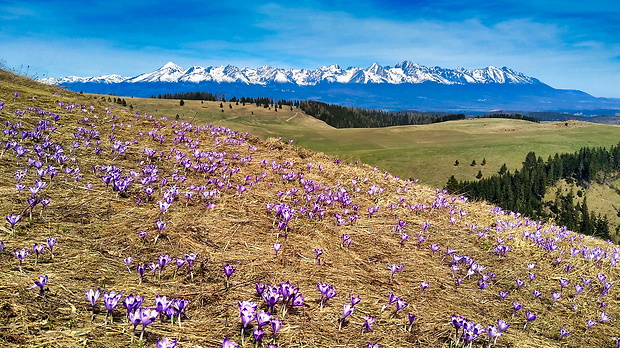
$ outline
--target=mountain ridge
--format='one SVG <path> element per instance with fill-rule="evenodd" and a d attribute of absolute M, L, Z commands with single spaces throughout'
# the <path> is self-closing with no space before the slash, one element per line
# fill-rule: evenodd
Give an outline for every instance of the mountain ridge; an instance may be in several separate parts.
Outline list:
<path fill-rule="evenodd" d="M 72 90 L 92 93 L 142 97 L 152 97 L 160 94 L 204 91 L 230 96 L 257 96 L 293 100 L 313 100 L 340 105 L 391 111 L 406 110 L 477 113 L 495 110 L 513 110 L 521 112 L 553 112 L 561 110 L 576 113 L 597 109 L 620 110 L 620 99 L 595 97 L 583 91 L 556 89 L 534 78 L 506 67 L 498 68 L 492 66 L 482 69 L 468 70 L 464 68 L 446 69 L 439 67 L 426 67 L 410 61 L 404 61 L 392 66 L 381 66 L 376 62 L 367 68 L 351 67 L 344 69 L 335 64 L 314 69 L 283 69 L 265 65 L 258 68 L 241 68 L 231 65 L 201 67 L 196 65 L 186 69 L 172 62 L 167 63 L 155 71 L 128 77 L 117 75 L 107 75 L 96 77 L 80 77 L 74 76 L 39 79 L 44 83 L 63 86 Z"/>
<path fill-rule="evenodd" d="M 382 83 L 393 84 L 435 82 L 448 85 L 455 84 L 488 84 L 492 83 L 529 84 L 536 84 L 541 82 L 536 79 L 506 67 L 499 68 L 492 66 L 481 69 L 468 70 L 463 68 L 447 69 L 436 66 L 428 67 L 409 61 L 404 61 L 392 66 L 382 66 L 376 63 L 365 69 L 360 67 L 351 67 L 343 69 L 338 65 L 323 66 L 314 70 L 302 69 L 284 69 L 265 65 L 258 68 L 241 68 L 230 65 L 211 66 L 205 67 L 195 65 L 186 69 L 172 62 L 167 63 L 153 72 L 140 74 L 132 77 L 123 77 L 119 75 L 105 75 L 97 77 L 83 77 L 73 76 L 39 79 L 44 83 L 56 85 L 67 83 L 85 82 L 117 83 L 124 82 L 130 83 L 145 82 L 216 82 L 220 83 L 229 82 L 264 85 L 272 83 L 291 83 L 301 86 L 314 85 L 324 82 L 349 84 L 354 83 Z"/>

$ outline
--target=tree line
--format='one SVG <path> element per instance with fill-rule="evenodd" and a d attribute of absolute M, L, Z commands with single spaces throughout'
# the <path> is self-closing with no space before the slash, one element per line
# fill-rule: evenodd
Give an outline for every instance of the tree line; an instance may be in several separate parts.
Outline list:
<path fill-rule="evenodd" d="M 531 122 L 540 123 L 539 119 L 535 117 L 522 114 L 518 113 L 492 113 L 483 115 L 479 116 L 476 116 L 476 118 L 497 118 L 510 119 L 523 120 Z"/>
<path fill-rule="evenodd" d="M 485 200 L 509 210 L 521 213 L 536 219 L 553 219 L 557 223 L 579 232 L 607 239 L 611 237 L 607 216 L 597 215 L 589 210 L 586 197 L 577 203 L 573 192 L 563 193 L 559 188 L 555 193 L 555 199 L 550 202 L 543 202 L 547 189 L 555 185 L 562 178 L 570 184 L 575 183 L 582 188 L 588 188 L 593 182 L 604 184 L 616 178 L 620 172 L 620 143 L 608 150 L 604 148 L 583 148 L 573 154 L 556 154 L 545 161 L 533 152 L 528 153 L 520 170 L 508 171 L 505 163 L 496 175 L 474 181 L 457 181 L 454 176 L 450 177 L 445 187 L 449 192 L 464 194 L 472 198 Z M 579 189 L 576 196 L 583 197 L 583 192 Z M 615 233 L 620 233 L 620 228 Z"/>
<path fill-rule="evenodd" d="M 290 106 L 299 106 L 299 101 L 288 100 L 282 99 L 278 100 L 268 97 L 242 97 L 238 98 L 234 96 L 228 100 L 225 94 L 212 93 L 208 92 L 186 92 L 184 93 L 170 93 L 160 94 L 156 96 L 151 96 L 151 98 L 164 99 L 196 100 L 209 101 L 214 101 L 246 104 L 255 104 L 259 107 L 262 106 L 266 108 L 273 106 L 281 109 L 283 105 Z"/>
<path fill-rule="evenodd" d="M 307 114 L 325 122 L 330 125 L 336 128 L 372 128 L 405 125 L 417 125 L 465 119 L 465 114 L 451 114 L 441 115 L 411 111 L 392 112 L 377 110 L 365 109 L 353 107 L 348 107 L 315 101 L 301 101 L 298 106 Z"/>

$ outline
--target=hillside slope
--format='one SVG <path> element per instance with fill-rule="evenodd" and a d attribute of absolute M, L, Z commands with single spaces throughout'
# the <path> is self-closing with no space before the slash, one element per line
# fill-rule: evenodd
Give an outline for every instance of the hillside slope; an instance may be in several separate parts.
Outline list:
<path fill-rule="evenodd" d="M 226 336 L 247 348 L 255 345 L 251 332 L 259 326 L 253 316 L 255 303 L 259 310 L 271 310 L 272 322 L 264 326 L 263 347 L 273 340 L 279 347 L 366 347 L 368 342 L 383 347 L 445 347 L 463 345 L 462 328 L 456 344 L 452 316 L 463 316 L 485 328 L 501 319 L 510 325 L 497 340 L 496 347 L 611 347 L 620 333 L 615 323 L 620 316 L 617 284 L 620 249 L 615 245 L 536 222 L 482 203 L 468 201 L 364 165 L 354 165 L 271 138 L 264 140 L 222 127 L 173 121 L 136 110 L 129 112 L 96 97 L 76 95 L 4 73 L 0 73 L 0 116 L 4 128 L 0 160 L 0 209 L 7 219 L 0 229 L 4 250 L 0 255 L 0 342 L 3 346 L 50 347 L 154 347 L 158 338 L 178 339 L 177 347 L 220 347 Z M 143 307 L 163 309 L 158 318 L 148 318 L 149 310 L 142 310 L 144 323 L 129 324 L 123 304 L 127 294 L 144 296 Z M 102 297 L 90 305 L 84 291 L 97 289 L 124 293 L 108 322 Z M 361 298 L 352 315 L 343 320 L 343 304 L 350 303 L 352 294 Z M 52 255 L 48 246 L 35 258 L 34 243 L 45 245 L 54 240 Z M 473 346 L 485 346 L 489 336 L 485 332 L 473 340 Z M 176 299 L 167 311 L 160 296 Z M 241 326 L 239 303 L 248 322 Z M 20 249 L 31 252 L 19 262 Z M 136 269 L 146 269 L 142 277 Z"/>

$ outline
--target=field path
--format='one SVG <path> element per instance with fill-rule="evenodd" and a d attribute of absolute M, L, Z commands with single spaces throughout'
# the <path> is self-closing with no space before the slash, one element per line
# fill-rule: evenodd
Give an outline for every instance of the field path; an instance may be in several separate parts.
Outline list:
<path fill-rule="evenodd" d="M 287 119 L 286 118 L 286 122 L 288 122 L 294 118 L 299 114 L 299 112 L 295 112 L 295 114 Z"/>

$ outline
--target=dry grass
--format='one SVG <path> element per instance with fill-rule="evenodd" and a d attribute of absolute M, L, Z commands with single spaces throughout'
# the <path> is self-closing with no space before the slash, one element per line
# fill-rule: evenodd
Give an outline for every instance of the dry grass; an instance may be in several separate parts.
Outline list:
<path fill-rule="evenodd" d="M 225 179 L 232 187 L 221 189 L 212 210 L 195 197 L 188 205 L 181 195 L 162 216 L 156 202 L 162 197 L 159 180 L 152 200 L 147 200 L 137 179 L 124 196 L 112 191 L 90 168 L 95 165 L 113 165 L 138 172 L 149 162 L 141 149 L 153 148 L 167 155 L 153 160 L 159 171 L 159 179 L 167 178 L 171 187 L 173 171 L 187 176 L 187 181 L 174 183 L 184 193 L 192 184 L 216 187 L 207 180 L 221 177 L 222 170 L 208 176 L 184 169 L 174 158 L 166 158 L 172 148 L 191 155 L 193 150 L 173 143 L 179 123 L 113 109 L 106 115 L 102 99 L 45 89 L 3 73 L 0 77 L 0 100 L 6 103 L 0 114 L 2 121 L 21 122 L 30 130 L 41 116 L 31 111 L 18 118 L 12 110 L 38 107 L 61 115 L 51 141 L 62 145 L 67 155 L 77 159 L 68 166 L 79 167 L 83 176 L 78 182 L 51 159 L 60 172 L 43 191 L 52 201 L 43 212 L 37 205 L 29 222 L 27 205 L 28 189 L 17 195 L 13 175 L 28 163 L 9 150 L 0 157 L 0 209 L 2 214 L 19 213 L 25 216 L 13 233 L 5 222 L 0 229 L 0 238 L 7 246 L 0 259 L 0 344 L 9 347 L 116 347 L 139 346 L 120 306 L 114 311 L 114 322 L 104 326 L 105 311 L 100 298 L 94 320 L 83 290 L 100 288 L 145 296 L 145 305 L 152 306 L 156 294 L 191 300 L 181 327 L 157 321 L 148 327 L 142 346 L 153 347 L 158 337 L 179 339 L 178 347 L 218 347 L 226 336 L 240 343 L 240 324 L 236 301 L 258 299 L 253 285 L 258 282 L 273 284 L 289 281 L 302 291 L 307 304 L 286 314 L 278 340 L 279 347 L 365 347 L 367 342 L 376 342 L 382 347 L 450 347 L 453 331 L 450 315 L 463 315 L 485 326 L 501 318 L 512 325 L 498 341 L 497 347 L 611 347 L 619 333 L 615 323 L 620 317 L 617 286 L 618 270 L 608 265 L 616 246 L 591 238 L 556 238 L 561 251 L 548 252 L 523 238 L 523 230 L 535 231 L 534 225 L 499 229 L 503 222 L 524 222 L 520 216 L 490 214 L 491 205 L 448 197 L 448 208 L 431 208 L 441 194 L 430 187 L 402 180 L 365 165 L 338 164 L 333 157 L 315 153 L 272 139 L 263 140 L 241 134 L 211 136 L 208 131 L 187 132 L 186 137 L 200 138 L 199 150 L 225 152 L 226 167 L 239 167 L 239 172 Z M 337 227 L 333 214 L 343 212 L 342 205 L 328 205 L 323 220 L 311 220 L 299 213 L 288 226 L 286 239 L 274 224 L 274 214 L 265 210 L 266 203 L 284 202 L 298 209 L 305 203 L 301 181 L 284 181 L 281 176 L 291 170 L 323 186 L 324 193 L 347 189 L 361 216 L 356 222 Z M 134 264 L 156 262 L 159 254 L 181 257 L 187 253 L 199 253 L 192 280 L 185 265 L 175 276 L 173 263 L 164 270 L 160 280 L 148 271 L 141 285 L 135 268 L 129 273 L 121 259 L 132 255 Z M 479 274 L 466 279 L 457 287 L 450 269 L 451 257 L 443 258 L 447 246 L 472 259 L 498 275 L 486 289 L 478 289 Z M 95 157 L 92 146 L 73 149 L 74 133 L 84 115 L 99 133 L 103 152 Z M 12 248 L 31 248 L 49 236 L 58 237 L 53 260 L 46 250 L 35 265 L 34 255 L 27 256 L 21 273 Z M 611 321 L 597 325 L 585 333 L 586 320 L 600 318 L 598 273 L 604 273 L 614 286 L 604 298 Z M 351 320 L 338 331 L 341 307 L 352 292 L 363 298 Z M 570 247 L 602 247 L 607 253 L 601 262 L 569 256 Z M 318 281 L 333 284 L 338 293 L 322 310 L 319 306 Z M 123 155 L 113 156 L 109 139 L 114 123 L 116 139 L 135 141 Z M 381 313 L 390 291 L 406 300 L 410 305 L 393 317 L 394 305 Z M 28 288 L 41 273 L 50 276 L 44 298 Z M 516 290 L 515 278 L 528 278 L 527 262 L 536 262 L 536 280 Z M 408 223 L 404 230 L 413 236 L 402 247 L 393 227 L 399 219 Z M 235 185 L 246 184 L 245 175 L 256 177 L 264 172 L 267 176 L 240 195 Z M 580 282 L 582 276 L 593 280 L 594 286 L 576 297 L 572 285 Z M 56 101 L 94 106 L 94 111 L 66 111 Z M 559 277 L 572 281 L 555 305 L 549 293 L 559 290 Z M 361 324 L 366 313 L 377 317 L 373 332 L 361 333 Z M 514 250 L 501 257 L 492 252 L 498 237 Z M 222 266 L 228 263 L 237 268 L 227 289 Z M 169 224 L 156 242 L 155 220 L 164 218 Z M 538 319 L 523 329 L 525 309 L 538 313 Z M 387 268 L 391 263 L 404 265 L 391 282 Z M 340 246 L 342 233 L 350 234 L 354 242 L 348 249 Z M 411 333 L 406 330 L 407 313 L 418 315 Z M 149 130 L 166 135 L 163 145 L 149 138 Z M 37 173 L 32 167 L 23 182 L 32 187 Z M 279 164 L 294 163 L 289 170 L 272 170 L 272 160 Z M 545 238 L 555 239 L 558 231 L 544 225 Z M 372 184 L 386 190 L 378 196 L 366 193 Z M 314 248 L 323 248 L 322 265 L 314 261 Z M 560 326 L 573 331 L 565 340 L 558 340 Z M 521 302 L 525 308 L 514 316 L 511 301 Z M 277 257 L 271 245 L 277 241 L 285 244 Z M 381 205 L 378 213 L 369 218 L 367 207 Z M 139 241 L 138 230 L 150 231 L 146 242 Z M 292 188 L 300 189 L 296 196 L 278 195 Z M 498 290 L 511 291 L 506 301 L 498 297 Z M 431 255 L 430 244 L 441 245 L 441 251 Z M 428 207 L 419 212 L 409 208 L 419 203 Z M 361 190 L 355 194 L 351 180 L 355 177 Z M 488 236 L 479 238 L 476 232 L 488 227 Z M 428 231 L 420 232 L 423 221 L 432 224 Z M 531 293 L 535 288 L 544 294 L 536 300 Z M 450 224 L 450 210 L 454 210 L 457 222 Z M 575 267 L 567 275 L 563 269 L 566 263 Z M 431 287 L 423 291 L 419 282 L 428 281 Z M 241 163 L 240 158 L 252 155 L 252 162 Z M 418 234 L 427 238 L 418 248 Z M 225 141 L 247 139 L 240 145 Z M 564 260 L 557 266 L 554 259 L 561 255 Z M 483 346 L 483 339 L 474 341 L 474 346 Z M 32 148 L 30 139 L 21 143 Z M 253 346 L 247 337 L 245 347 Z"/>

